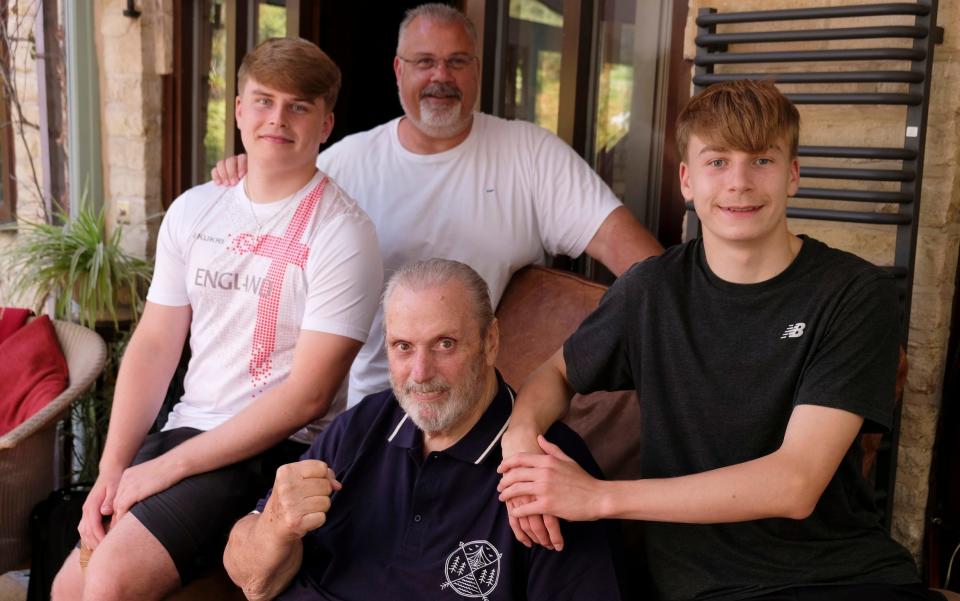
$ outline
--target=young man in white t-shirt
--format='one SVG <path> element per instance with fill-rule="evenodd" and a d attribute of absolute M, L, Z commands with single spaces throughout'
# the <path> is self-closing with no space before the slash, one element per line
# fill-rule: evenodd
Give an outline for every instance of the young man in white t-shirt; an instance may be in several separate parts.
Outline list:
<path fill-rule="evenodd" d="M 245 58 L 239 72 L 236 118 L 251 164 L 245 179 L 229 189 L 206 184 L 188 191 L 170 207 L 159 232 L 156 270 L 144 313 L 128 347 L 118 377 L 108 436 L 97 480 L 85 504 L 79 528 L 82 547 L 93 551 L 84 572 L 76 550 L 67 560 L 54 585 L 54 599 L 159 599 L 188 581 L 208 564 L 219 563 L 229 526 L 255 503 L 272 481 L 276 466 L 298 457 L 310 439 L 305 427 L 344 402 L 344 378 L 370 327 L 382 281 L 382 267 L 374 229 L 366 214 L 315 166 L 316 152 L 331 130 L 340 74 L 335 64 L 316 46 L 300 38 L 266 40 Z M 162 432 L 148 435 L 189 332 L 192 355 L 180 403 L 174 408 Z"/>
<path fill-rule="evenodd" d="M 465 262 L 477 271 L 489 285 L 495 307 L 513 273 L 529 264 L 543 264 L 546 255 L 590 256 L 618 275 L 635 262 L 663 251 L 656 239 L 641 225 L 586 162 L 556 136 L 533 124 L 508 120 L 474 111 L 479 92 L 481 70 L 476 29 L 463 12 L 442 3 L 428 3 L 409 10 L 400 26 L 394 71 L 404 115 L 369 131 L 354 134 L 325 149 L 318 159 L 318 167 L 336 178 L 376 223 L 387 274 L 413 261 L 437 257 Z M 377 313 L 369 338 L 350 371 L 350 404 L 390 386 L 382 330 L 382 313 Z M 211 174 L 216 181 L 233 182 L 244 169 L 243 157 L 232 157 L 218 164 Z"/>

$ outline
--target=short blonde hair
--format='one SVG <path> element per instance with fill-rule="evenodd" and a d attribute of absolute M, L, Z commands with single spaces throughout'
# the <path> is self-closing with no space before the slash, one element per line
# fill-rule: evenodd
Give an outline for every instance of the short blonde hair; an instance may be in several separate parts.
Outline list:
<path fill-rule="evenodd" d="M 327 111 L 332 111 L 336 103 L 341 84 L 341 72 L 329 56 L 313 43 L 301 38 L 271 38 L 264 41 L 244 57 L 238 72 L 238 92 L 242 93 L 247 79 L 253 79 L 262 84 L 286 93 L 302 95 L 312 101 L 322 97 Z"/>
<path fill-rule="evenodd" d="M 690 100 L 678 116 L 676 124 L 676 139 L 681 161 L 685 161 L 689 142 L 692 135 L 730 149 L 753 153 L 763 152 L 784 140 L 791 159 L 797 156 L 800 117 L 796 107 L 768 80 L 752 80 L 742 79 L 713 85 Z"/>

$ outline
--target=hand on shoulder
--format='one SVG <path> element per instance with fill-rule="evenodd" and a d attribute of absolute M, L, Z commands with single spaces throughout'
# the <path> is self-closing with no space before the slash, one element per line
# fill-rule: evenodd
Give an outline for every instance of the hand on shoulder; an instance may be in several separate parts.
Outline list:
<path fill-rule="evenodd" d="M 228 157 L 218 162 L 211 171 L 211 178 L 217 185 L 226 186 L 232 186 L 237 184 L 246 173 L 247 169 L 247 158 L 245 154 L 241 154 L 234 156 Z"/>

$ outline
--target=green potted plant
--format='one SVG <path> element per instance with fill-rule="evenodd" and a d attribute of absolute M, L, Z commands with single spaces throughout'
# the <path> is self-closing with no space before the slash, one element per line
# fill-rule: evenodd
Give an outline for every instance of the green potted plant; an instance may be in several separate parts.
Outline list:
<path fill-rule="evenodd" d="M 103 208 L 96 210 L 85 204 L 70 217 L 58 212 L 57 221 L 63 225 L 45 223 L 21 222 L 16 241 L 7 253 L 5 273 L 14 296 L 28 300 L 38 314 L 48 300 L 52 300 L 54 317 L 77 322 L 100 331 L 108 341 L 108 361 L 101 379 L 90 392 L 74 404 L 73 418 L 82 431 L 82 442 L 71 446 L 79 464 L 76 482 L 92 482 L 95 478 L 106 430 L 116 372 L 130 329 L 142 310 L 146 285 L 152 274 L 151 264 L 124 251 L 121 245 L 121 229 L 119 225 L 108 234 Z"/>
<path fill-rule="evenodd" d="M 71 319 L 91 328 L 108 319 L 119 328 L 119 317 L 126 306 L 134 322 L 143 306 L 142 285 L 149 281 L 152 271 L 149 263 L 124 251 L 120 243 L 122 232 L 119 225 L 108 235 L 103 208 L 95 211 L 85 205 L 70 218 L 59 212 L 57 218 L 63 225 L 28 222 L 21 223 L 16 242 L 9 254 L 7 273 L 13 277 L 12 286 L 14 294 L 31 296 L 38 311 L 48 299 L 54 299 L 54 315 L 59 319 Z"/>

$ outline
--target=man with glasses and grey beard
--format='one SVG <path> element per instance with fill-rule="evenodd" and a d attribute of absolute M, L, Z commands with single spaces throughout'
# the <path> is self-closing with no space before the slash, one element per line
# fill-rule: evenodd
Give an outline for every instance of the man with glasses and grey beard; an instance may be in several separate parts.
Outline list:
<path fill-rule="evenodd" d="M 635 262 L 661 252 L 661 246 L 637 221 L 587 163 L 555 135 L 531 123 L 507 120 L 474 111 L 478 96 L 480 68 L 475 27 L 463 13 L 443 4 L 425 4 L 408 12 L 400 27 L 394 70 L 404 115 L 369 131 L 349 136 L 319 154 L 318 167 L 335 179 L 366 212 L 376 226 L 387 274 L 412 261 L 438 256 L 469 263 L 490 286 L 492 302 L 496 306 L 512 274 L 526 265 L 544 262 L 546 255 L 578 256 L 585 252 L 618 275 Z M 349 387 L 349 405 L 387 386 L 387 357 L 383 350 L 382 313 L 377 313 L 369 339 L 352 366 Z M 244 161 L 232 157 L 218 164 L 212 175 L 217 182 L 233 183 L 244 172 Z"/>
<path fill-rule="evenodd" d="M 564 524 L 565 550 L 558 552 L 524 546 L 514 539 L 505 505 L 498 500 L 500 440 L 510 416 L 514 393 L 494 368 L 499 342 L 499 327 L 490 305 L 488 287 L 475 271 L 460 262 L 434 259 L 402 267 L 388 283 L 384 295 L 385 334 L 392 388 L 368 397 L 341 415 L 319 435 L 301 461 L 279 468 L 272 492 L 258 504 L 257 511 L 236 523 L 223 558 L 227 571 L 250 599 L 385 599 L 450 599 L 471 598 L 550 600 L 620 599 L 605 522 Z M 592 474 L 599 471 L 583 442 L 572 430 L 557 422 L 546 436 Z"/>

